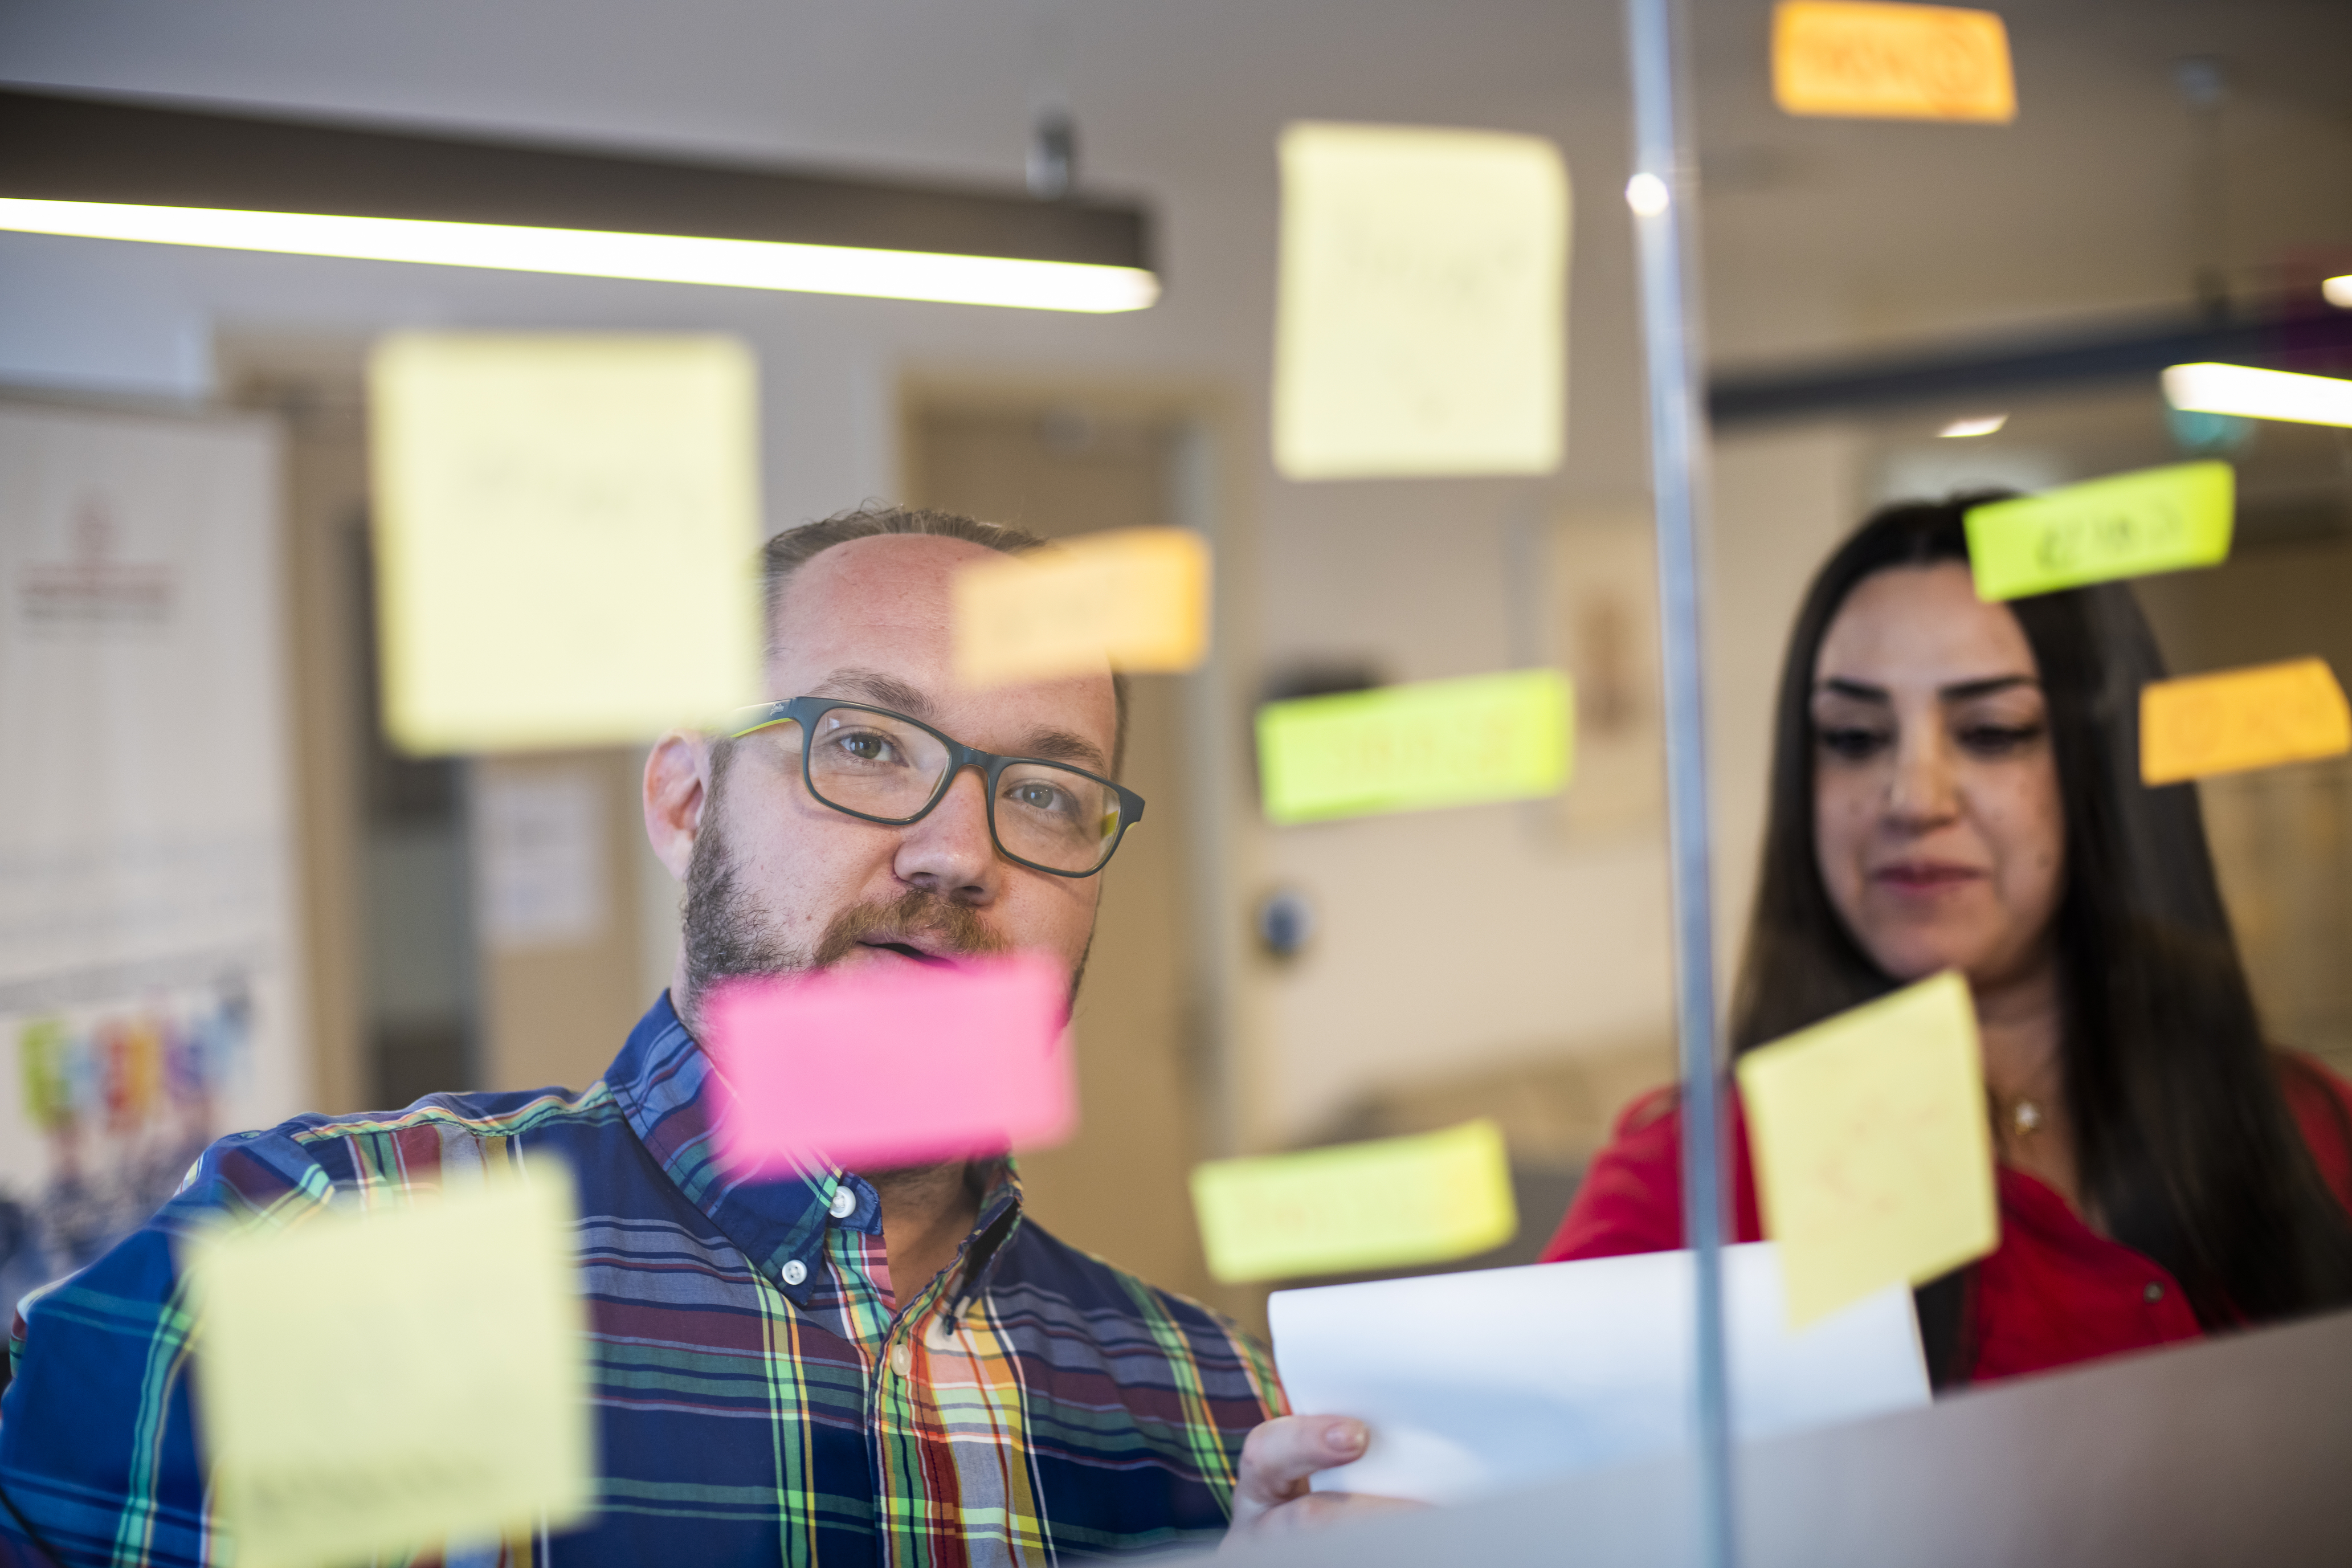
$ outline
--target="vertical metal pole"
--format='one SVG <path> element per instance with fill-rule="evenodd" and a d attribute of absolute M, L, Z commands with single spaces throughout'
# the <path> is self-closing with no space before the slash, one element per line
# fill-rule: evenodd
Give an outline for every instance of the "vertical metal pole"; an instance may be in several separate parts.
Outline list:
<path fill-rule="evenodd" d="M 1690 325 L 1696 265 L 1685 258 L 1696 183 L 1685 154 L 1673 0 L 1626 0 L 1633 112 L 1634 170 L 1626 195 L 1635 213 L 1661 596 L 1664 713 L 1683 1123 L 1683 1175 L 1685 1230 L 1696 1265 L 1696 1394 L 1702 1561 L 1714 1568 L 1735 1568 L 1737 1551 L 1721 1268 L 1724 1203 L 1712 943 L 1709 831 L 1696 539 L 1704 491 L 1706 427 L 1696 392 L 1696 342 Z"/>

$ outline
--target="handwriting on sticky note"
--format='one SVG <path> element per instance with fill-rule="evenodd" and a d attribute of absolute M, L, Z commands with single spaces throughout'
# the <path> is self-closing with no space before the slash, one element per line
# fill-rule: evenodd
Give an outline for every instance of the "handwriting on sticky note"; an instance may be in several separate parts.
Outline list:
<path fill-rule="evenodd" d="M 1784 111 L 1796 115 L 2008 122 L 2015 117 L 2016 104 L 2008 40 L 2002 19 L 1992 12 L 1944 6 L 1821 0 L 1785 0 L 1775 8 L 1772 58 L 1775 99 Z"/>
<path fill-rule="evenodd" d="M 2214 564 L 2227 559 L 2232 534 L 2235 475 L 2225 462 L 2203 461 L 2157 468 L 2064 487 L 2043 494 L 1976 506 L 1966 512 L 1965 524 L 1973 574 L 1979 599 L 1998 601 L 2069 589 L 2095 583 Z"/>
<path fill-rule="evenodd" d="M 756 379 L 751 356 L 735 342 L 713 337 L 549 337 L 408 333 L 385 340 L 370 366 L 384 723 L 397 743 L 414 752 L 490 751 L 625 742 L 722 714 L 756 697 L 761 628 L 751 561 L 758 539 Z"/>
<path fill-rule="evenodd" d="M 1083 536 L 1024 556 L 977 563 L 960 571 L 953 588 L 954 641 L 958 680 L 975 689 L 1086 673 L 1108 664 L 1127 671 L 1180 671 L 1194 668 L 1205 656 L 1209 642 L 1210 552 L 1202 535 L 1183 528 L 1139 528 Z"/>
<path fill-rule="evenodd" d="M 1406 1266 L 1470 1256 L 1504 1244 L 1517 1232 L 1517 1219 L 1502 1133 L 1493 1121 L 1482 1118 L 1443 1131 L 1289 1153 L 1205 1163 L 1193 1170 L 1191 1187 L 1211 1273 L 1228 1283 Z"/>
<path fill-rule="evenodd" d="M 1556 145 L 1539 137 L 1478 131 L 1305 122 L 1287 127 L 1280 142 L 1283 191 L 1274 406 L 1274 455 L 1282 473 L 1295 479 L 1553 471 L 1561 458 L 1564 416 L 1565 302 L 1570 239 L 1569 179 Z"/>
<path fill-rule="evenodd" d="M 1737 1063 L 1767 1236 L 1780 1244 L 1791 1326 L 1801 1327 L 1894 1282 L 1920 1283 L 1992 1250 L 1999 1237 L 1990 1140 L 1973 1005 L 1966 981 L 1948 973 L 1740 1056 Z"/>
<path fill-rule="evenodd" d="M 739 980 L 721 985 L 705 1005 L 706 1046 L 734 1095 L 723 1106 L 718 1127 L 722 1160 L 737 1173 L 774 1173 L 810 1160 L 869 1170 L 1049 1146 L 1075 1132 L 1078 1110 L 1066 1029 L 1068 975 L 1039 953 L 1021 953 L 929 963 L 883 954 L 871 963 L 791 976 Z"/>
<path fill-rule="evenodd" d="M 472 1186 L 421 1194 L 397 1207 L 317 1214 L 290 1228 L 227 1227 L 191 1240 L 184 1256 L 199 1322 L 194 1338 L 198 1416 L 215 1496 L 241 1568 L 303 1568 L 425 1549 L 450 1538 L 478 1539 L 545 1523 L 559 1530 L 585 1517 L 593 1495 L 583 1310 L 575 1263 L 576 1202 L 564 1167 L 541 1161 L 520 1170 L 492 1166 Z M 383 1390 L 355 1419 L 351 1390 Z"/>
<path fill-rule="evenodd" d="M 1539 669 L 1409 685 L 1276 702 L 1259 709 L 1256 728 L 1265 809 L 1269 821 L 1285 824 L 1550 795 L 1564 786 L 1570 772 L 1574 700 L 1568 679 L 1559 671 Z"/>
<path fill-rule="evenodd" d="M 2142 778 L 2148 785 L 2336 756 L 2352 750 L 2352 712 L 2341 686 L 2326 660 L 2313 658 L 2154 683 L 2142 689 L 2140 711 Z"/>

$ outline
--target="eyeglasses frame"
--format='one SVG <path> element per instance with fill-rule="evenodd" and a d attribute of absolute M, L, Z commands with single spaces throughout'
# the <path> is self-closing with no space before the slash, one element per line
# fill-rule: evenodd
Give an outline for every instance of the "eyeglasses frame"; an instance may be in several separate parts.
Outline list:
<path fill-rule="evenodd" d="M 966 768 L 976 767 L 982 773 L 991 841 L 997 853 L 1011 862 L 1044 874 L 1077 880 L 1097 875 L 1110 863 L 1129 829 L 1144 816 L 1145 798 L 1111 779 L 1060 760 L 993 753 L 956 741 L 935 727 L 898 711 L 870 704 L 826 697 L 804 695 L 782 701 L 751 705 L 735 715 L 761 714 L 755 721 L 729 731 L 726 739 L 736 740 L 786 723 L 798 723 L 803 731 L 802 769 L 803 784 L 814 800 L 840 814 L 882 826 L 903 826 L 918 822 L 937 807 Z M 837 708 L 869 712 L 916 727 L 943 744 L 950 760 L 929 798 L 917 812 L 903 817 L 888 817 L 854 810 L 826 798 L 814 785 L 811 772 L 815 717 Z M 996 784 L 1003 770 L 1016 763 L 1048 766 L 1076 773 L 1112 789 L 1119 800 L 1121 820 L 1108 847 L 1092 869 L 1073 872 L 1044 865 L 1012 853 L 1003 844 L 996 825 Z"/>

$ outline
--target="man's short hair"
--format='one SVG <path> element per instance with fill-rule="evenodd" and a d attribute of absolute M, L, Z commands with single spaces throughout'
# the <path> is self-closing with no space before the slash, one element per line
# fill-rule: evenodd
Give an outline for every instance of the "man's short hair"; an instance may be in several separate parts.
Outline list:
<path fill-rule="evenodd" d="M 856 540 L 887 535 L 920 535 L 961 540 L 1013 556 L 1045 547 L 1045 539 L 1024 531 L 939 510 L 868 505 L 779 532 L 769 539 L 761 552 L 766 630 L 772 647 L 777 637 L 777 615 L 789 580 L 807 562 L 829 548 Z M 1128 689 L 1124 675 L 1113 672 L 1116 723 L 1111 771 L 1116 777 L 1122 771 L 1128 727 Z"/>

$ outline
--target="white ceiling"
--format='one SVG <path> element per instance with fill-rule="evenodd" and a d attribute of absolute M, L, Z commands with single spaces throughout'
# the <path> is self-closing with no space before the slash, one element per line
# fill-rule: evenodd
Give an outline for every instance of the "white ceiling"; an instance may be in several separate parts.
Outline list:
<path fill-rule="evenodd" d="M 1619 13 L 1613 0 L 9 0 L 0 7 L 0 74 L 11 79 L 898 172 L 1016 180 L 1029 103 L 1055 51 L 1063 56 L 1090 180 L 1156 198 L 1171 228 L 1222 206 L 1271 204 L 1271 138 L 1283 120 L 1308 116 L 1503 125 L 1548 132 L 1567 142 L 1587 197 L 1615 191 L 1623 163 Z M 1724 355 L 1743 358 L 1991 321 L 2021 321 L 2181 298 L 2190 265 L 2188 121 L 2169 71 L 2182 55 L 2214 54 L 2230 63 L 2231 259 L 2247 270 L 2299 248 L 2352 252 L 2351 5 L 2340 0 L 2007 0 L 2024 111 L 2002 129 L 1790 121 L 1770 106 L 1763 60 L 1769 0 L 1694 0 L 1700 132 L 1706 156 L 1712 326 Z"/>

